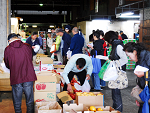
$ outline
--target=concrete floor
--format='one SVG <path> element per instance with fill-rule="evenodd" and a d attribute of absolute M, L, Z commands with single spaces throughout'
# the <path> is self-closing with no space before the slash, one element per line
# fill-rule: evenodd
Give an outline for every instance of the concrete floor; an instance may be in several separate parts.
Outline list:
<path fill-rule="evenodd" d="M 123 103 L 123 112 L 121 113 L 138 113 L 138 106 L 136 106 L 135 101 L 135 100 L 130 94 L 130 93 L 132 89 L 136 84 L 135 79 L 136 81 L 136 77 L 133 73 L 133 70 L 131 70 L 129 71 L 128 69 L 127 74 L 129 82 L 129 87 L 125 89 L 121 90 Z M 12 96 L 11 92 L 0 92 L 1 96 L 0 94 L 0 113 L 13 113 L 14 109 L 13 108 L 12 100 Z M 112 102 L 111 91 L 107 86 L 101 91 L 104 95 L 104 105 L 107 106 L 112 106 Z M 26 109 L 25 102 L 25 98 L 23 94 L 23 104 L 22 102 L 23 113 L 25 113 Z M 5 103 L 11 103 L 9 107 L 8 109 L 8 104 Z M 91 79 L 90 82 L 91 84 Z M 4 106 L 1 105 L 6 105 Z M 3 112 L 2 110 L 3 108 Z M 8 110 L 9 108 L 9 112 Z"/>

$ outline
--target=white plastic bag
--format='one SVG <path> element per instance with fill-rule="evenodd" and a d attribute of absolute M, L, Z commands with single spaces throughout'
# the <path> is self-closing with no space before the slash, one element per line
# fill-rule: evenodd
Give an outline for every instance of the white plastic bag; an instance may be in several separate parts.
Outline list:
<path fill-rule="evenodd" d="M 72 51 L 68 50 L 66 54 L 67 54 L 67 58 L 70 59 L 72 54 Z"/>
<path fill-rule="evenodd" d="M 110 63 L 105 73 L 104 72 L 103 80 L 106 81 L 114 80 L 115 81 L 118 77 L 117 69 L 116 68 L 115 61 L 114 61 L 110 62 Z"/>
<path fill-rule="evenodd" d="M 87 79 L 83 82 L 85 83 L 81 86 L 79 84 L 75 83 L 74 84 L 75 89 L 80 90 L 82 90 L 82 92 L 89 92 L 91 88 L 89 83 Z"/>

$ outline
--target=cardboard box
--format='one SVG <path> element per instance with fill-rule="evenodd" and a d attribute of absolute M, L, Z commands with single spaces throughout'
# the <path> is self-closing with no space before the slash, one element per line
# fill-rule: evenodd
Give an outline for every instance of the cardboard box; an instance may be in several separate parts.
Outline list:
<path fill-rule="evenodd" d="M 59 106 L 58 102 L 36 102 L 35 105 L 35 113 L 62 113 L 62 109 L 60 105 Z M 42 110 L 42 106 L 46 106 L 43 108 L 51 108 L 47 110 Z"/>
<path fill-rule="evenodd" d="M 97 112 L 91 111 L 84 111 L 84 113 L 122 113 L 119 111 L 115 111 L 112 107 L 108 106 L 103 107 L 105 106 L 95 106 L 95 108 L 102 108 L 104 110 L 102 111 L 95 111 Z M 89 108 L 89 107 L 88 106 L 88 108 Z"/>
<path fill-rule="evenodd" d="M 85 111 L 88 111 L 88 109 L 85 105 L 81 104 L 77 105 L 78 104 L 73 104 L 67 105 L 69 104 L 63 104 L 63 113 L 70 113 L 72 109 L 77 113 L 81 113 Z"/>
<path fill-rule="evenodd" d="M 104 106 L 104 95 L 100 92 L 92 92 L 96 95 L 98 96 L 80 96 L 76 95 L 76 103 L 79 104 L 83 104 L 87 106 L 88 107 L 92 105 L 93 106 Z M 100 94 L 99 93 L 103 95 L 98 95 L 96 94 Z"/>
<path fill-rule="evenodd" d="M 53 64 L 53 60 L 49 57 L 45 57 L 41 56 L 40 57 L 41 64 Z"/>
<path fill-rule="evenodd" d="M 42 100 L 41 99 L 52 101 L 56 101 L 56 92 L 34 92 L 34 101 L 37 101 L 38 99 Z"/>
<path fill-rule="evenodd" d="M 57 94 L 57 97 L 64 103 L 66 103 L 68 101 L 72 101 L 73 99 L 69 96 L 71 95 L 68 95 L 67 91 L 63 91 L 63 92 Z"/>
<path fill-rule="evenodd" d="M 56 84 L 56 93 L 60 93 L 62 91 L 61 86 L 60 84 Z"/>
<path fill-rule="evenodd" d="M 57 91 L 56 86 L 56 82 L 39 82 L 35 81 L 34 87 L 34 91 L 37 92 L 53 92 Z"/>
<path fill-rule="evenodd" d="M 39 68 L 40 66 L 40 71 L 46 71 L 53 70 L 54 69 L 53 64 L 40 64 Z"/>
<path fill-rule="evenodd" d="M 51 71 L 39 71 L 41 72 L 36 72 L 37 77 L 37 81 L 40 82 L 53 82 L 56 77 L 56 83 L 60 83 L 60 78 L 61 76 Z M 46 76 L 46 77 L 42 77 L 45 76 Z M 52 76 L 50 77 L 47 76 Z"/>

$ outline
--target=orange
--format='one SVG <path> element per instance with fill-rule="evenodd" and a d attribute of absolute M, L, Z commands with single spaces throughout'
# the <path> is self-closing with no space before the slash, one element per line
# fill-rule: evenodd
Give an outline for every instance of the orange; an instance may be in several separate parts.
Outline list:
<path fill-rule="evenodd" d="M 90 106 L 89 110 L 92 111 L 96 111 L 96 108 L 94 106 Z"/>
<path fill-rule="evenodd" d="M 97 108 L 97 111 L 103 111 L 103 109 L 101 108 Z"/>

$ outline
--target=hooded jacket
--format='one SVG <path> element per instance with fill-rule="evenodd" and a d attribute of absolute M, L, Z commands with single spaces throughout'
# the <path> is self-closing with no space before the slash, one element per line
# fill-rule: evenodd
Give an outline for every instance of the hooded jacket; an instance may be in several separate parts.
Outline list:
<path fill-rule="evenodd" d="M 10 81 L 11 85 L 13 85 L 21 83 L 33 81 L 37 80 L 36 76 L 32 62 L 32 49 L 30 45 L 22 42 L 23 41 L 17 40 L 12 42 L 5 48 L 4 55 L 4 61 L 7 68 L 10 69 Z"/>

